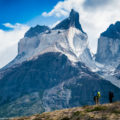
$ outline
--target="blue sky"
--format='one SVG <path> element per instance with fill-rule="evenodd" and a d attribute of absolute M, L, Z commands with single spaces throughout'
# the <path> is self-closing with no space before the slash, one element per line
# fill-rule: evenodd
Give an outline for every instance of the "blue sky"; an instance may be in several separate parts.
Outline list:
<path fill-rule="evenodd" d="M 45 18 L 41 16 L 40 18 L 40 16 L 44 11 L 48 12 L 56 5 L 59 0 L 0 0 L 0 29 L 4 29 L 5 30 L 9 28 L 4 28 L 6 27 L 2 25 L 5 23 L 9 23 L 13 24 L 18 23 L 26 24 L 26 23 L 30 25 L 35 24 L 39 23 L 37 24 L 41 24 L 45 24 L 45 20 L 47 24 L 48 22 L 48 20 Z M 39 21 L 37 21 L 36 22 L 36 23 L 35 22 L 35 18 L 39 16 Z M 52 19 L 50 18 L 49 17 L 49 21 L 53 22 L 56 20 L 52 21 Z M 32 23 L 32 19 L 33 19 L 33 23 Z M 30 20 L 30 24 L 29 23 Z"/>

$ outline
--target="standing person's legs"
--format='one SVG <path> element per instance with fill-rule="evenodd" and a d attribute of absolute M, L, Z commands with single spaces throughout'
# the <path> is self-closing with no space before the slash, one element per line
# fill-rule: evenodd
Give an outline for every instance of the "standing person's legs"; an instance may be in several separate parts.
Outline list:
<path fill-rule="evenodd" d="M 110 98 L 110 103 L 112 103 L 112 98 Z"/>
<path fill-rule="evenodd" d="M 94 101 L 95 105 L 96 103 L 96 99 L 94 95 L 94 99 L 93 97 Z"/>
<path fill-rule="evenodd" d="M 111 97 L 111 102 L 112 104 L 113 100 Z"/>
<path fill-rule="evenodd" d="M 97 96 L 95 96 L 95 103 L 98 104 Z"/>
<path fill-rule="evenodd" d="M 97 95 L 97 104 L 99 104 L 99 97 Z"/>
<path fill-rule="evenodd" d="M 113 98 L 109 97 L 109 102 L 112 103 L 112 99 Z"/>

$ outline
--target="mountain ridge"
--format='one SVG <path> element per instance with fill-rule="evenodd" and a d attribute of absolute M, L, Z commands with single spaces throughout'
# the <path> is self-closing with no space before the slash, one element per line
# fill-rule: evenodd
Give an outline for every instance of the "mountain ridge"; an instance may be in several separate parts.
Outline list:
<path fill-rule="evenodd" d="M 84 62 L 83 59 L 87 58 L 88 61 L 92 62 L 90 50 L 88 46 L 88 37 L 86 33 L 83 30 L 79 21 L 79 13 L 75 11 L 72 9 L 68 18 L 67 18 L 57 25 L 56 26 L 55 28 L 51 29 L 46 26 L 40 26 L 38 25 L 29 29 L 25 34 L 25 37 L 19 41 L 18 46 L 18 54 L 15 59 L 5 66 L 5 68 L 15 65 L 19 64 L 25 61 L 28 61 L 35 58 L 41 54 L 48 52 L 60 52 L 64 54 L 73 62 L 80 61 Z M 67 25 L 62 23 L 67 20 Z M 65 25 L 66 28 L 67 26 L 67 29 L 63 29 Z M 87 61 L 86 64 L 88 63 Z"/>
<path fill-rule="evenodd" d="M 100 62 L 103 63 L 101 62 L 106 62 L 106 64 L 108 60 L 110 62 L 118 60 L 120 56 L 119 52 L 120 50 L 120 41 L 119 43 L 120 39 L 120 23 L 119 21 L 114 24 L 111 24 L 105 32 L 101 33 L 101 35 L 99 39 L 98 40 L 98 47 L 96 55 L 96 61 Z"/>
<path fill-rule="evenodd" d="M 36 25 L 35 27 L 31 27 L 25 34 L 24 37 L 30 37 L 30 38 L 38 35 L 39 34 L 48 30 L 49 30 L 51 29 L 47 26 L 43 25 L 44 26 Z"/>
<path fill-rule="evenodd" d="M 60 29 L 69 29 L 70 27 L 74 27 L 78 29 L 84 33 L 85 33 L 82 28 L 80 23 L 79 22 L 79 14 L 73 9 L 72 9 L 68 18 L 64 20 L 53 28 L 53 30 Z"/>

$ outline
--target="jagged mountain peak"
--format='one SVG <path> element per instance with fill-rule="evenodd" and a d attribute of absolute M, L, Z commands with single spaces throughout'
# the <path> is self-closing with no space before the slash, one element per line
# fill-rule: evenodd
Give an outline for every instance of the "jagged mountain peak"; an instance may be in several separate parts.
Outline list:
<path fill-rule="evenodd" d="M 78 12 L 77 12 L 73 9 L 71 9 L 70 16 L 74 14 L 78 14 Z"/>
<path fill-rule="evenodd" d="M 120 26 L 120 21 L 117 21 L 115 24 L 115 25 Z"/>
<path fill-rule="evenodd" d="M 120 21 L 118 21 L 114 24 L 111 24 L 107 30 L 101 34 L 101 36 L 115 39 L 120 39 Z"/>
<path fill-rule="evenodd" d="M 120 21 L 118 21 L 114 24 L 111 24 L 105 32 L 101 33 L 101 35 L 99 39 L 98 40 L 98 47 L 96 57 L 96 61 L 104 63 L 106 62 L 106 65 L 108 62 L 108 65 L 111 61 L 113 64 L 115 60 L 117 65 L 117 60 L 119 63 L 120 53 Z"/>
<path fill-rule="evenodd" d="M 76 19 L 79 23 L 79 13 L 77 12 L 73 9 L 71 9 L 71 11 L 69 15 L 70 19 L 74 19 L 74 23 Z"/>
<path fill-rule="evenodd" d="M 39 34 L 48 30 L 49 30 L 51 29 L 47 26 L 43 25 L 36 25 L 35 27 L 31 27 L 25 34 L 25 37 L 29 37 L 30 38 L 38 35 Z"/>
<path fill-rule="evenodd" d="M 79 20 L 79 13 L 77 12 L 73 9 L 72 9 L 69 16 L 70 20 L 70 22 L 71 26 L 75 26 L 76 23 L 79 23 L 80 25 Z"/>
<path fill-rule="evenodd" d="M 55 26 L 57 27 L 53 28 L 54 30 L 59 29 L 69 29 L 70 27 L 74 27 L 78 29 L 82 32 L 85 33 L 83 30 L 79 21 L 79 13 L 77 12 L 73 9 L 72 9 L 68 18 L 67 18 L 57 25 Z"/>
<path fill-rule="evenodd" d="M 66 55 L 70 60 L 75 62 L 78 61 L 82 61 L 85 59 L 89 64 L 88 59 L 91 61 L 90 52 L 88 48 L 88 44 L 87 40 L 88 38 L 87 34 L 83 32 L 82 28 L 79 22 L 79 13 L 72 9 L 70 13 L 69 17 L 64 20 L 54 28 L 52 29 L 46 26 L 42 26 L 38 25 L 34 27 L 30 28 L 30 30 L 26 33 L 24 38 L 20 40 L 20 41 L 18 44 L 18 54 L 16 58 L 13 61 L 11 65 L 14 64 L 18 64 L 24 61 L 33 59 L 42 54 L 50 52 L 60 52 Z"/>

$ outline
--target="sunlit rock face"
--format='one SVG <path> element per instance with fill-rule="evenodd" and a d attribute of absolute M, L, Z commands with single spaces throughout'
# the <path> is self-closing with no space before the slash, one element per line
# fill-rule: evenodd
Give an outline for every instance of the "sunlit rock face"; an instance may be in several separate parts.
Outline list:
<path fill-rule="evenodd" d="M 115 24 L 110 25 L 108 29 L 104 32 L 102 33 L 98 41 L 98 47 L 96 57 L 96 61 L 103 63 L 105 62 L 105 63 L 109 62 L 108 63 L 116 61 L 119 61 L 120 55 L 120 22 L 116 22 Z"/>
<path fill-rule="evenodd" d="M 69 17 L 64 20 L 55 27 L 51 29 L 49 27 L 45 26 L 40 26 L 38 25 L 35 27 L 30 28 L 26 33 L 24 38 L 20 40 L 20 41 L 18 44 L 18 54 L 14 60 L 9 64 L 7 65 L 9 66 L 21 63 L 27 60 L 35 59 L 38 56 L 45 53 L 50 52 L 60 52 L 66 55 L 70 60 L 74 62 L 79 61 L 85 62 L 87 64 L 91 62 L 92 60 L 89 48 L 88 47 L 88 39 L 87 35 L 83 30 L 81 25 L 79 21 L 79 13 L 73 10 L 71 10 Z"/>

